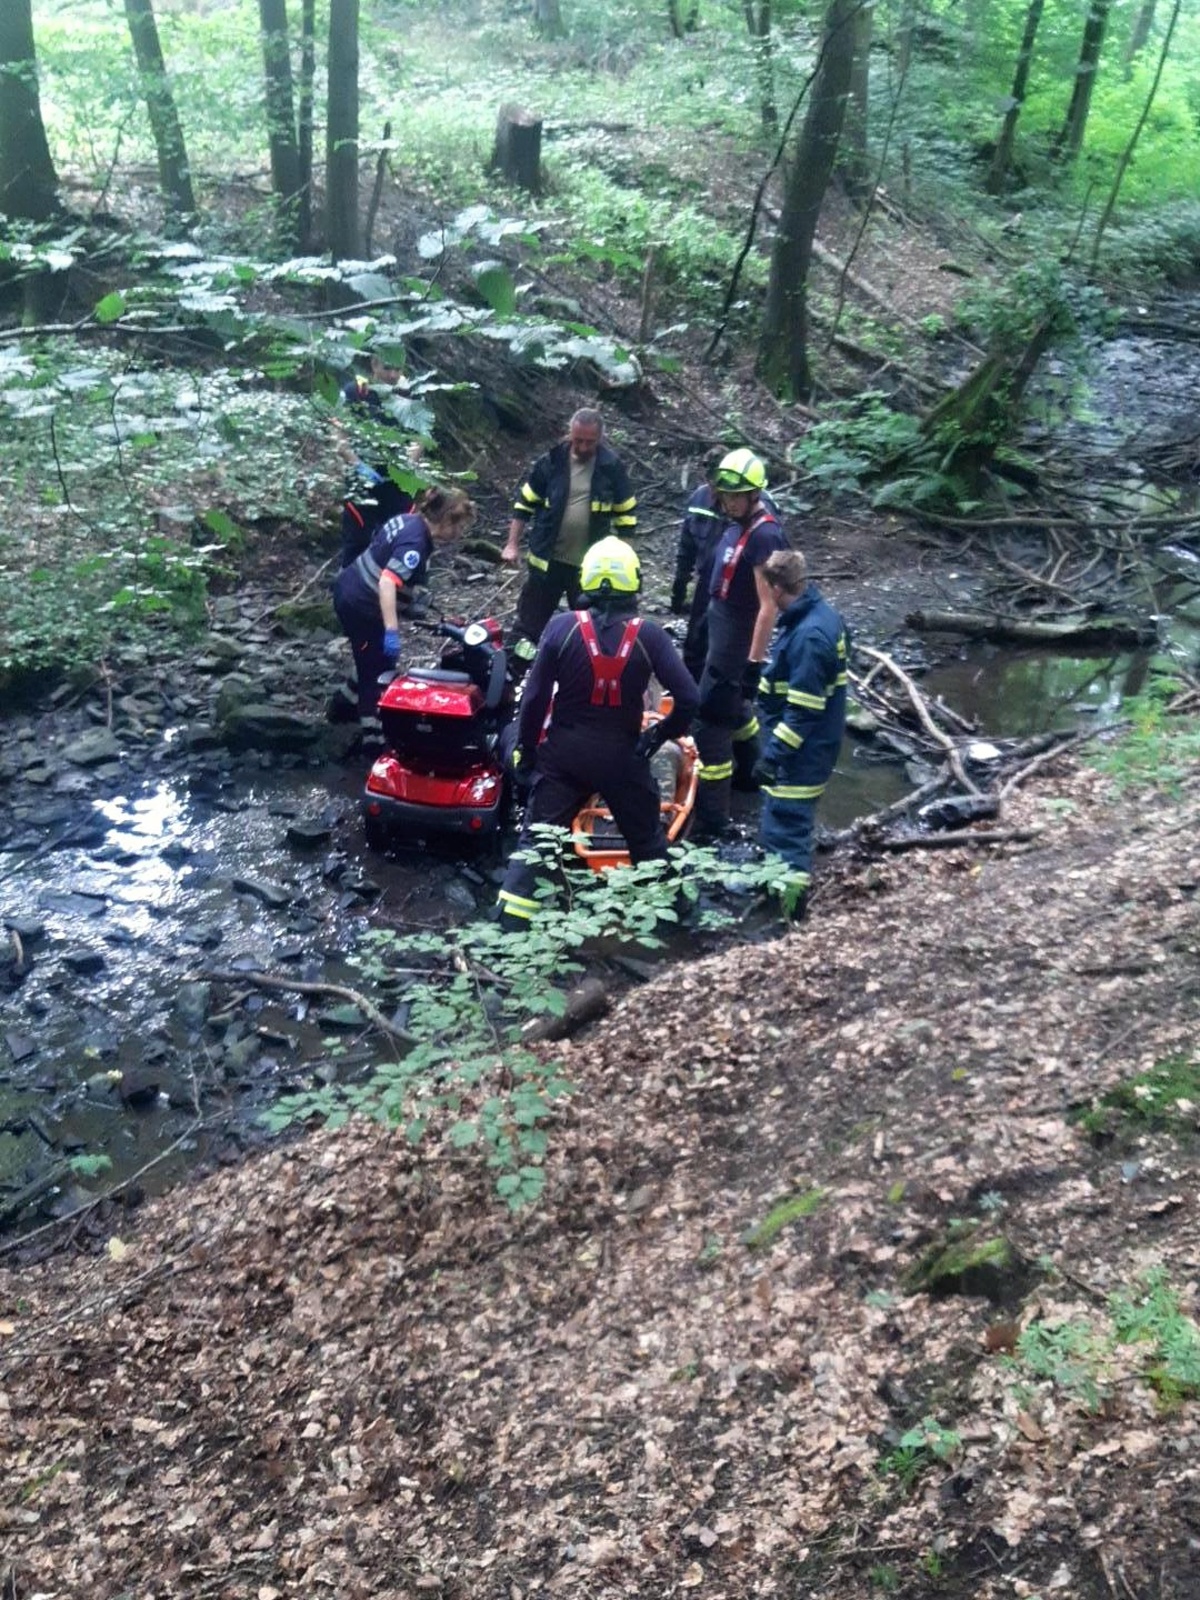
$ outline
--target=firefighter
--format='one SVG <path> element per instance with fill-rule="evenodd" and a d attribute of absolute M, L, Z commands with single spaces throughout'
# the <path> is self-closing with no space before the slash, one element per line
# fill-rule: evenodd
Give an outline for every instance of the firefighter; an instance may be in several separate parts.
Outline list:
<path fill-rule="evenodd" d="M 421 493 L 412 513 L 392 518 L 377 531 L 368 549 L 340 572 L 333 589 L 334 608 L 353 649 L 357 681 L 357 712 L 366 737 L 375 735 L 380 677 L 400 656 L 399 614 L 415 587 L 423 582 L 433 548 L 457 537 L 473 521 L 475 506 L 461 489 L 430 488 Z M 343 719 L 331 710 L 334 721 Z"/>
<path fill-rule="evenodd" d="M 510 654 L 517 672 L 527 671 L 547 622 L 564 596 L 572 602 L 579 591 L 580 567 L 586 552 L 594 543 L 610 535 L 630 536 L 636 525 L 636 503 L 622 459 L 604 442 L 603 422 L 598 411 L 584 407 L 571 416 L 567 437 L 534 462 L 516 497 L 502 559 L 513 564 L 519 559 L 522 532 L 528 527 L 527 574 L 518 600 L 515 627 L 510 639 Z"/>
<path fill-rule="evenodd" d="M 719 505 L 715 482 L 717 471 L 726 453 L 723 447 L 710 451 L 704 461 L 704 479 L 691 491 L 681 524 L 670 605 L 673 614 L 688 618 L 682 653 L 685 664 L 697 681 L 701 677 L 707 649 L 707 616 L 710 597 L 709 584 L 712 558 L 726 522 Z M 764 490 L 759 493 L 759 503 L 777 515 L 775 503 Z M 688 599 L 688 588 L 693 576 L 696 580 L 690 603 Z"/>
<path fill-rule="evenodd" d="M 767 476 L 761 460 L 746 448 L 727 453 L 716 470 L 715 489 L 726 522 L 714 551 L 709 575 L 708 644 L 700 685 L 700 705 L 695 734 L 700 763 L 694 838 L 699 843 L 721 839 L 730 829 L 731 788 L 757 788 L 753 773 L 757 759 L 759 726 L 754 706 L 762 662 L 766 656 L 776 615 L 775 603 L 762 577 L 762 567 L 771 554 L 788 546 L 776 513 L 761 502 Z"/>
<path fill-rule="evenodd" d="M 334 427 L 336 447 L 349 475 L 349 490 L 342 504 L 340 566 L 344 569 L 369 547 L 374 533 L 387 522 L 412 510 L 413 497 L 393 480 L 381 444 L 386 432 L 399 426 L 386 409 L 379 386 L 394 386 L 400 374 L 373 355 L 369 375 L 358 373 L 341 387 Z M 373 460 L 363 459 L 351 433 L 362 433 L 361 443 Z"/>
<path fill-rule="evenodd" d="M 634 863 L 668 857 L 658 784 L 651 772 L 650 760 L 661 745 L 686 731 L 697 707 L 698 688 L 661 625 L 636 615 L 641 578 L 638 554 L 622 540 L 610 536 L 589 547 L 583 558 L 579 585 L 587 608 L 558 615 L 547 624 L 521 699 L 514 761 L 519 780 L 529 782 L 524 827 L 498 897 L 502 925 L 515 930 L 527 928 L 539 909 L 534 894 L 540 870 L 538 860 L 525 855 L 532 828 L 541 822 L 568 829 L 581 806 L 598 792 L 611 811 Z M 644 694 L 653 676 L 673 698 L 671 712 L 642 732 Z"/>
<path fill-rule="evenodd" d="M 813 827 L 817 803 L 834 769 L 846 725 L 848 634 L 842 618 L 807 578 L 806 562 L 800 552 L 786 550 L 773 553 L 760 570 L 779 612 L 777 632 L 758 692 L 765 733 L 763 748 L 755 770 L 764 796 L 760 837 L 763 847 L 785 861 L 793 918 L 802 917 L 810 881 Z"/>

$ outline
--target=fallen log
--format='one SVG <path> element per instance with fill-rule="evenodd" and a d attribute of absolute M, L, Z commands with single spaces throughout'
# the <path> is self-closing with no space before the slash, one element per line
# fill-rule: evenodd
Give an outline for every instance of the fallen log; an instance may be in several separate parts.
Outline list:
<path fill-rule="evenodd" d="M 962 830 L 946 833 L 900 836 L 874 841 L 878 848 L 894 853 L 918 849 L 972 848 L 1012 842 L 1028 842 L 1040 836 L 1041 829 L 1005 829 L 1001 830 Z"/>
<path fill-rule="evenodd" d="M 589 978 L 568 994 L 564 1012 L 559 1016 L 548 1015 L 533 1019 L 522 1027 L 521 1034 L 522 1042 L 555 1041 L 565 1038 L 606 1013 L 609 1006 L 609 996 L 604 984 L 598 978 Z"/>
<path fill-rule="evenodd" d="M 906 617 L 906 625 L 918 632 L 952 632 L 999 641 L 1047 644 L 1107 645 L 1122 648 L 1150 645 L 1157 641 L 1157 625 L 1150 619 L 1126 619 L 1107 617 L 1044 619 L 1024 619 L 1001 614 L 949 611 L 916 611 Z"/>

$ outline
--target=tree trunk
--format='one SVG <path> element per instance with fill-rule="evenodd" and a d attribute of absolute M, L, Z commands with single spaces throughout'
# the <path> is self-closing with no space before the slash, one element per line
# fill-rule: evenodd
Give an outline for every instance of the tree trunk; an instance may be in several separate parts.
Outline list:
<path fill-rule="evenodd" d="M 698 22 L 699 10 L 699 0 L 667 0 L 668 22 L 673 37 L 680 40 L 687 34 L 695 31 Z"/>
<path fill-rule="evenodd" d="M 297 132 L 299 164 L 298 173 L 300 201 L 298 212 L 298 239 L 301 250 L 307 250 L 311 245 L 314 165 L 314 89 L 315 67 L 315 0 L 302 0 L 300 73 Z"/>
<path fill-rule="evenodd" d="M 177 218 L 186 219 L 195 214 L 196 207 L 183 133 L 163 57 L 153 7 L 153 0 L 125 0 L 125 9 L 156 149 L 161 188 L 170 210 Z"/>
<path fill-rule="evenodd" d="M 58 180 L 48 145 L 41 113 L 30 0 L 2 0 L 0 7 L 0 210 L 10 218 L 36 223 L 45 222 L 58 212 Z"/>
<path fill-rule="evenodd" d="M 1111 0 L 1090 0 L 1071 99 L 1064 124 L 1055 142 L 1055 157 L 1068 163 L 1073 161 L 1081 150 L 1111 4 Z"/>
<path fill-rule="evenodd" d="M 775 392 L 802 401 L 812 390 L 807 348 L 807 280 L 817 222 L 836 158 L 852 73 L 855 37 L 854 14 L 860 0 L 831 0 L 825 20 L 820 53 L 811 86 L 806 120 L 789 162 L 782 216 L 773 249 L 758 360 L 759 373 Z"/>
<path fill-rule="evenodd" d="M 1148 42 L 1153 26 L 1156 9 L 1156 0 L 1142 0 L 1127 42 L 1123 58 L 1123 71 L 1126 81 L 1132 76 L 1134 62 Z"/>
<path fill-rule="evenodd" d="M 1002 193 L 1007 184 L 1015 141 L 1015 130 L 1027 91 L 1031 60 L 1045 0 L 1029 0 L 1021 45 L 1018 55 L 1010 99 L 985 184 L 987 192 L 994 194 Z"/>
<path fill-rule="evenodd" d="M 772 25 L 771 0 L 743 0 L 743 11 L 751 39 L 759 88 L 761 121 L 764 131 L 771 132 L 778 126 L 778 115 L 775 99 L 774 74 L 774 47 L 771 29 Z"/>
<path fill-rule="evenodd" d="M 358 59 L 359 0 L 330 0 L 329 26 L 326 161 L 326 242 L 335 259 L 356 257 L 359 252 L 358 203 L 358 148 L 359 126 Z"/>
<path fill-rule="evenodd" d="M 499 172 L 506 181 L 535 195 L 541 194 L 540 156 L 543 121 L 534 114 L 514 104 L 508 103 L 501 106 L 498 116 L 493 149 L 488 168 L 488 172 Z"/>
<path fill-rule="evenodd" d="M 533 0 L 533 23 L 535 31 L 543 38 L 551 40 L 563 39 L 566 35 L 566 30 L 561 11 L 560 0 Z"/>
<path fill-rule="evenodd" d="M 854 199 L 863 199 L 870 190 L 871 180 L 868 144 L 870 55 L 873 29 L 873 6 L 863 3 L 854 17 L 854 55 L 846 117 L 839 158 L 839 164 L 846 191 Z"/>
<path fill-rule="evenodd" d="M 295 248 L 298 233 L 297 220 L 300 187 L 300 161 L 296 128 L 286 0 L 259 0 L 268 136 L 273 188 L 278 201 L 282 235 L 289 247 Z"/>

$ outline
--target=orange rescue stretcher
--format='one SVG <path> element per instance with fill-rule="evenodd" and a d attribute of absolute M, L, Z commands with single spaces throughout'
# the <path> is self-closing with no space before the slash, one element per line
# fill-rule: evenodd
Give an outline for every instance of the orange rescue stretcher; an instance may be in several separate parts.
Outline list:
<path fill-rule="evenodd" d="M 695 806 L 698 778 L 698 756 L 693 738 L 685 736 L 663 744 L 651 760 L 651 769 L 660 786 L 662 820 L 668 844 L 683 841 L 689 829 Z M 595 795 L 576 815 L 573 827 L 575 853 L 594 871 L 601 872 L 631 863 L 628 848 L 609 810 Z M 664 697 L 658 710 L 644 713 L 643 728 L 651 727 L 670 711 L 670 697 Z"/>

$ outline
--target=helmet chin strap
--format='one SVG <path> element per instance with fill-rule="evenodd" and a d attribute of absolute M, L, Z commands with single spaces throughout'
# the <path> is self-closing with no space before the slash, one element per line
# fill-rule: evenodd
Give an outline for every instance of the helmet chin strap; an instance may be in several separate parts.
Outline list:
<path fill-rule="evenodd" d="M 580 598 L 583 609 L 613 613 L 623 611 L 636 611 L 639 597 L 638 593 L 631 594 L 620 592 L 608 588 L 604 590 L 582 594 Z"/>

